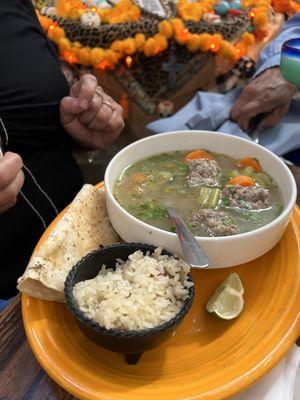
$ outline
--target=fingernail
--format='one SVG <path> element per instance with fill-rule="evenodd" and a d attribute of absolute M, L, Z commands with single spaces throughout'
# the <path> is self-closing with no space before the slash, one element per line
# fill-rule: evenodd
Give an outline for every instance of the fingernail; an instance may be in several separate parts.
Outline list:
<path fill-rule="evenodd" d="M 88 109 L 89 105 L 88 101 L 85 99 L 80 102 L 80 107 L 85 110 Z"/>

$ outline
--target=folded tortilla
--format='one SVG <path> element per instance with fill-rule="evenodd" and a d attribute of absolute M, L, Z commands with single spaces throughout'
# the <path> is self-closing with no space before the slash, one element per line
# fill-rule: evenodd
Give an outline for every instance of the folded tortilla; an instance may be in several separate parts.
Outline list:
<path fill-rule="evenodd" d="M 64 283 L 69 271 L 80 259 L 90 252 L 98 248 L 102 245 L 107 245 L 119 242 L 119 237 L 113 229 L 109 220 L 106 207 L 104 190 L 99 190 L 93 186 L 86 184 L 77 195 L 61 219 L 60 219 L 44 242 L 35 250 L 23 275 L 18 281 L 18 289 L 23 293 L 40 299 L 64 302 Z"/>

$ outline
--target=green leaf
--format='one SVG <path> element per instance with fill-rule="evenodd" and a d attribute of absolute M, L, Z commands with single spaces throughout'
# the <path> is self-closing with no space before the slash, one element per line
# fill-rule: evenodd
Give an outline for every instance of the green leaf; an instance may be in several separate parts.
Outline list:
<path fill-rule="evenodd" d="M 223 196 L 225 197 L 222 197 L 222 205 L 225 206 L 230 206 L 230 201 L 228 197 L 227 196 Z"/>

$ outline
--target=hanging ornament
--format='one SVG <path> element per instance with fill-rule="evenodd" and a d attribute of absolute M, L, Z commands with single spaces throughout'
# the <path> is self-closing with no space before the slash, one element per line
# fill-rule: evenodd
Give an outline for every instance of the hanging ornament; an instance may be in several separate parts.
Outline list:
<path fill-rule="evenodd" d="M 91 12 L 86 12 L 88 13 L 84 13 L 81 17 L 81 24 L 83 27 L 96 28 L 100 27 L 101 23 L 100 17 L 97 13 Z"/>
<path fill-rule="evenodd" d="M 226 1 L 220 1 L 214 5 L 214 10 L 218 15 L 225 16 L 228 12 L 230 8 L 229 3 Z"/>
<path fill-rule="evenodd" d="M 238 0 L 233 0 L 235 1 L 231 1 L 230 4 L 230 9 L 238 10 L 242 10 L 242 5 L 240 1 Z"/>
<path fill-rule="evenodd" d="M 168 100 L 164 100 L 158 103 L 157 109 L 159 117 L 163 118 L 170 117 L 174 112 L 174 105 L 172 101 Z"/>
<path fill-rule="evenodd" d="M 228 12 L 227 17 L 231 17 L 232 18 L 241 16 L 243 13 L 243 11 L 236 9 L 230 9 Z"/>

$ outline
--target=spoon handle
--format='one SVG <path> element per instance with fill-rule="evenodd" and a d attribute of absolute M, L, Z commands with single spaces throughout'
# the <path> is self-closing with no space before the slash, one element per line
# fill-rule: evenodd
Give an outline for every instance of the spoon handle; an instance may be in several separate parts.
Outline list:
<path fill-rule="evenodd" d="M 180 216 L 170 207 L 167 208 L 169 214 L 172 219 L 176 229 L 181 245 L 185 259 L 185 260 L 191 267 L 196 268 L 207 268 L 209 265 L 209 260 L 207 256 L 185 223 L 181 216 Z"/>

